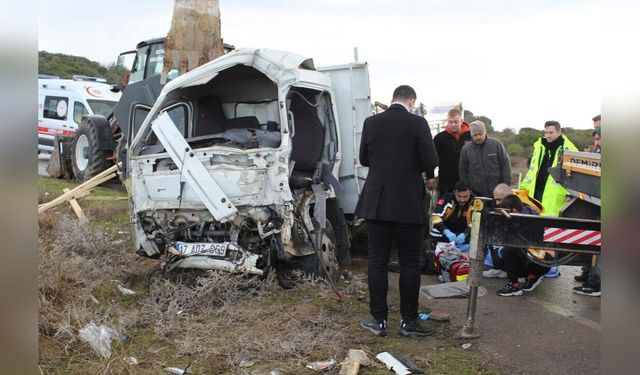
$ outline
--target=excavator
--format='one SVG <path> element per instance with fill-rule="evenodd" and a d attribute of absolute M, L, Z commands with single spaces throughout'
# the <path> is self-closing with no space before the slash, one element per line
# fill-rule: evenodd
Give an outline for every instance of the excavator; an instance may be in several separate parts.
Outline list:
<path fill-rule="evenodd" d="M 117 65 L 123 66 L 128 57 L 133 57 L 133 62 L 126 77 L 126 81 L 119 85 L 114 86 L 113 91 L 122 90 L 122 95 L 118 103 L 107 116 L 88 115 L 83 118 L 74 135 L 56 137 L 52 154 L 47 169 L 52 176 L 73 176 L 79 183 L 88 180 L 125 158 L 128 129 L 131 119 L 135 115 L 131 109 L 136 105 L 151 108 L 165 83 L 169 80 L 196 68 L 234 49 L 234 46 L 222 43 L 219 0 L 175 0 L 170 30 L 166 37 L 151 39 L 140 42 L 134 50 L 124 52 L 119 55 Z M 140 121 L 145 117 L 137 116 Z"/>

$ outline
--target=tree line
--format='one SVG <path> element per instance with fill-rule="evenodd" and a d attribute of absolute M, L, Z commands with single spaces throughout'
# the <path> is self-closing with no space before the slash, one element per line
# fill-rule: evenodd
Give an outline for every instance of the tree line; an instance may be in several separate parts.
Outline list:
<path fill-rule="evenodd" d="M 531 154 L 533 150 L 533 145 L 536 140 L 543 136 L 543 123 L 540 128 L 522 127 L 517 131 L 513 128 L 506 128 L 501 131 L 496 131 L 491 124 L 491 119 L 485 116 L 475 116 L 472 111 L 464 110 L 464 121 L 470 123 L 476 120 L 484 121 L 488 135 L 501 141 L 504 145 L 510 157 L 523 157 L 528 158 Z M 593 145 L 593 129 L 575 129 L 571 127 L 562 127 L 565 134 L 576 146 L 580 150 Z"/>
<path fill-rule="evenodd" d="M 105 78 L 109 84 L 123 84 L 123 78 L 125 73 L 125 69 L 116 67 L 115 64 L 104 66 L 96 62 L 90 60 L 84 57 L 75 56 L 58 53 L 51 53 L 44 51 L 38 51 L 38 73 L 57 76 L 63 79 L 71 79 L 73 75 L 82 75 L 94 77 Z"/>

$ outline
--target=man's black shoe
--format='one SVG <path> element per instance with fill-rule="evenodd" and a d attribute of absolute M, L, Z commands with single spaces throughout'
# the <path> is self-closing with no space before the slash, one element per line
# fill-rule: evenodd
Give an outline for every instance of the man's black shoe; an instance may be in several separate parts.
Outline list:
<path fill-rule="evenodd" d="M 574 279 L 575 281 L 584 283 L 587 282 L 588 278 L 588 274 L 584 274 L 584 273 L 582 274 L 574 277 Z"/>
<path fill-rule="evenodd" d="M 601 291 L 600 286 L 591 286 L 587 284 L 584 285 L 580 287 L 577 287 L 573 288 L 573 292 L 578 294 L 596 297 L 600 297 L 601 295 Z"/>
<path fill-rule="evenodd" d="M 372 333 L 377 336 L 386 336 L 386 320 L 382 319 L 378 320 L 370 316 L 360 321 L 360 326 L 364 329 Z"/>
<path fill-rule="evenodd" d="M 398 334 L 402 336 L 419 337 L 428 336 L 433 334 L 433 329 L 431 323 L 427 321 L 424 321 L 418 318 L 416 318 L 408 322 L 401 320 L 400 327 Z"/>

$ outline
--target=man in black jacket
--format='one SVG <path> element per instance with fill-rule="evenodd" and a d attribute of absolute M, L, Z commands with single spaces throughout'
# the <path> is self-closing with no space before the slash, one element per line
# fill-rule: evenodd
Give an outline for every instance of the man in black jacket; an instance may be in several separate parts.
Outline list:
<path fill-rule="evenodd" d="M 395 89 L 390 107 L 384 112 L 367 118 L 364 123 L 359 155 L 361 165 L 369 167 L 368 175 L 355 211 L 357 216 L 366 220 L 368 232 L 368 280 L 371 317 L 361 320 L 361 327 L 377 335 L 386 335 L 386 324 L 388 312 L 387 297 L 388 282 L 387 269 L 390 256 L 392 239 L 396 239 L 400 270 L 399 279 L 401 320 L 399 334 L 405 336 L 424 336 L 432 334 L 432 329 L 418 318 L 418 302 L 420 282 L 419 254 L 421 249 L 421 234 L 427 222 L 425 202 L 427 193 L 421 172 L 432 172 L 436 165 L 436 155 L 428 124 L 424 118 L 409 113 L 416 100 L 416 92 L 409 86 L 403 85 Z"/>
<path fill-rule="evenodd" d="M 471 135 L 469 129 L 469 125 L 462 120 L 462 115 L 459 109 L 453 108 L 448 112 L 447 119 L 447 124 L 444 130 L 436 135 L 433 140 L 438 157 L 438 180 L 437 189 L 440 197 L 453 190 L 455 183 L 459 180 L 458 169 L 458 164 L 461 150 L 464 145 L 471 141 Z"/>

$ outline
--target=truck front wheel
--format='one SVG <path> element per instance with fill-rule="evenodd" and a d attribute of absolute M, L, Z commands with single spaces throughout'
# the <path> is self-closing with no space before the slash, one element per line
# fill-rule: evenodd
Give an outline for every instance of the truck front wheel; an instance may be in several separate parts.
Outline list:
<path fill-rule="evenodd" d="M 71 148 L 71 155 L 73 171 L 77 181 L 82 182 L 86 181 L 113 165 L 113 161 L 106 159 L 112 155 L 112 152 L 105 150 L 100 147 L 100 136 L 101 132 L 98 127 L 105 124 L 98 124 L 101 119 L 96 119 L 96 116 L 84 117 L 76 132 Z"/>

